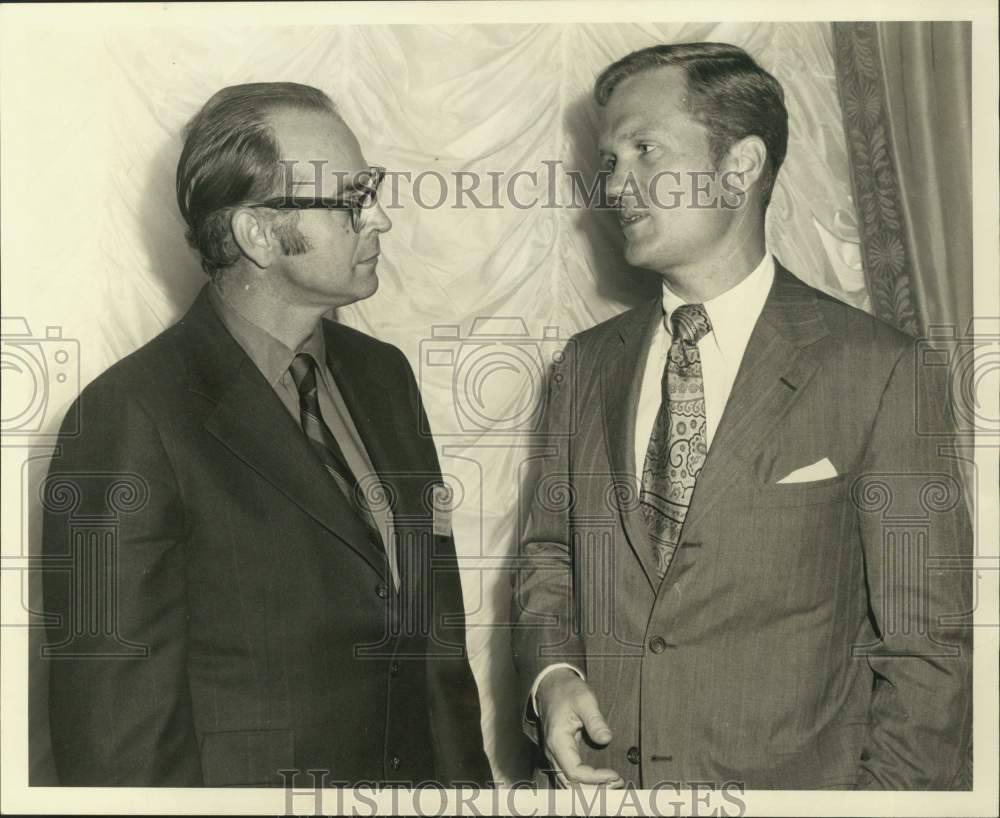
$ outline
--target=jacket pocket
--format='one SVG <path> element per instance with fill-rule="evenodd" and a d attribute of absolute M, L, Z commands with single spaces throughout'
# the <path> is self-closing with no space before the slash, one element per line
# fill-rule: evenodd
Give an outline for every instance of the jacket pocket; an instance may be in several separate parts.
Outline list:
<path fill-rule="evenodd" d="M 755 505 L 770 507 L 819 505 L 842 501 L 848 498 L 850 486 L 850 475 L 844 474 L 833 478 L 797 483 L 775 483 L 758 486 Z"/>
<path fill-rule="evenodd" d="M 205 786 L 283 786 L 284 779 L 278 770 L 291 770 L 294 766 L 294 730 L 248 730 L 203 733 L 201 748 L 201 765 Z"/>

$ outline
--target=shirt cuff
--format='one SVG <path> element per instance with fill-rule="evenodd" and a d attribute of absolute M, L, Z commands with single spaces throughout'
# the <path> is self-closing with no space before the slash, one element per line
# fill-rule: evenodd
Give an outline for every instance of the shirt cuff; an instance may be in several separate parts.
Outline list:
<path fill-rule="evenodd" d="M 549 673 L 557 669 L 564 668 L 572 671 L 578 675 L 581 680 L 585 680 L 585 675 L 580 669 L 573 665 L 568 663 L 554 663 L 545 667 L 536 677 L 530 691 L 530 699 L 532 711 L 535 717 L 538 717 L 538 713 L 536 695 L 542 681 Z"/>

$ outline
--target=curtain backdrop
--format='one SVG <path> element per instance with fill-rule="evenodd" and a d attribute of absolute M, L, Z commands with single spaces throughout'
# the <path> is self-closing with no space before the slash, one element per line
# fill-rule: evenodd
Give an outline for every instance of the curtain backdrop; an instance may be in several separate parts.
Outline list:
<path fill-rule="evenodd" d="M 867 282 L 875 315 L 913 335 L 935 335 L 944 349 L 972 331 L 973 273 L 971 145 L 971 23 L 962 21 L 938 22 L 858 22 L 833 24 L 837 73 Z M 951 406 L 959 434 L 955 453 L 967 487 L 975 487 L 974 446 L 975 406 L 962 391 L 968 381 L 967 357 L 951 356 Z M 972 519 L 974 488 L 964 495 Z"/>
<path fill-rule="evenodd" d="M 893 135 L 893 147 L 903 195 L 902 201 L 909 230 L 916 296 L 926 325 L 952 324 L 965 333 L 973 314 L 971 131 L 971 22 L 884 23 L 877 24 L 886 93 L 886 104 Z"/>
<path fill-rule="evenodd" d="M 857 203 L 860 215 L 863 253 L 876 315 L 915 335 L 934 325 L 950 325 L 965 333 L 972 316 L 971 45 L 971 23 L 957 22 L 886 22 L 834 23 L 837 67 Z"/>
<path fill-rule="evenodd" d="M 3 215 L 8 236 L 46 224 L 46 247 L 9 245 L 4 273 L 28 281 L 45 312 L 30 316 L 34 325 L 61 325 L 65 337 L 79 340 L 81 381 L 86 382 L 177 320 L 206 279 L 185 243 L 172 189 L 182 126 L 211 94 L 226 84 L 285 79 L 316 85 L 331 94 L 371 161 L 398 171 L 493 172 L 540 171 L 537 186 L 522 178 L 519 198 L 546 197 L 546 162 L 561 162 L 555 184 L 564 192 L 567 171 L 595 169 L 593 79 L 606 64 L 637 48 L 661 42 L 716 40 L 741 44 L 783 83 L 790 116 L 790 148 L 768 213 L 768 243 L 782 262 L 809 283 L 868 310 L 834 66 L 832 33 L 828 24 L 721 24 L 403 26 L 302 28 L 156 29 L 63 35 L 39 32 L 26 47 L 47 68 L 20 92 L 32 98 L 31 113 L 6 125 L 8 155 L 39 158 L 11 171 L 5 197 L 19 205 Z M 505 566 L 515 547 L 514 518 L 523 466 L 534 427 L 538 375 L 557 347 L 573 334 L 656 293 L 657 280 L 622 263 L 618 227 L 606 214 L 559 208 L 420 208 L 410 187 L 401 184 L 391 232 L 383 237 L 378 294 L 341 312 L 338 319 L 402 348 L 417 373 L 447 478 L 456 489 L 455 531 L 470 622 L 469 645 L 481 696 L 487 749 L 498 776 L 512 780 L 527 772 L 507 634 L 510 575 Z M 50 781 L 44 699 L 33 696 L 32 780 Z M 438 198 L 429 176 L 421 200 Z M 29 501 L 28 519 L 37 520 L 37 508 Z M 45 687 L 35 668 L 35 691 Z"/>

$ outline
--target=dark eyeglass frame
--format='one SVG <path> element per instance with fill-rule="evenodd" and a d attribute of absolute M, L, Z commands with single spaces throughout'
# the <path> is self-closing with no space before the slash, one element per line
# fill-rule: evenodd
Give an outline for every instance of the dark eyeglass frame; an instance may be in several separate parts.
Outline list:
<path fill-rule="evenodd" d="M 379 166 L 373 166 L 366 172 L 359 173 L 358 176 L 367 176 L 367 181 L 361 188 L 344 195 L 333 197 L 307 196 L 277 196 L 262 201 L 243 203 L 243 207 L 261 207 L 282 210 L 305 209 L 346 210 L 351 211 L 351 225 L 355 233 L 360 233 L 362 212 L 376 201 L 378 188 L 387 173 L 386 168 Z"/>

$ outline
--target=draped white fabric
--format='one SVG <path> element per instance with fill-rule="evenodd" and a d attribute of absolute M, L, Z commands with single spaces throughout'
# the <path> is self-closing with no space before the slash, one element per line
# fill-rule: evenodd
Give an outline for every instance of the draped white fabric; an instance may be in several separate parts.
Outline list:
<path fill-rule="evenodd" d="M 355 132 L 369 161 L 413 174 L 434 170 L 453 187 L 456 172 L 499 173 L 502 207 L 456 209 L 453 189 L 445 206 L 430 208 L 440 191 L 436 175 L 396 186 L 398 206 L 387 210 L 395 225 L 383 241 L 378 294 L 341 312 L 339 319 L 402 348 L 417 372 L 444 470 L 456 490 L 454 524 L 470 621 L 469 646 L 481 695 L 487 748 L 498 776 L 511 779 L 527 771 L 507 635 L 510 571 L 519 485 L 536 417 L 537 373 L 565 338 L 657 292 L 652 274 L 629 269 L 621 259 L 618 227 L 606 214 L 543 205 L 551 182 L 565 194 L 568 170 L 595 170 L 593 80 L 601 68 L 631 50 L 659 42 L 717 40 L 741 44 L 783 82 L 790 115 L 790 146 L 768 216 L 769 245 L 784 264 L 817 287 L 867 308 L 827 24 L 730 24 L 501 25 L 116 30 L 108 34 L 40 35 L 25 45 L 51 68 L 32 88 L 33 109 L 8 129 L 7 154 L 37 159 L 10 172 L 5 229 L 37 236 L 40 219 L 48 223 L 46 247 L 9 245 L 5 273 L 30 282 L 33 300 L 47 305 L 41 322 L 62 325 L 66 336 L 79 339 L 84 383 L 177 319 L 206 279 L 186 243 L 172 188 L 182 125 L 221 86 L 251 81 L 293 80 L 328 91 Z M 521 176 L 515 190 L 521 203 L 539 197 L 539 206 L 517 207 L 507 200 L 507 184 L 516 171 L 537 171 L 537 181 Z M 490 198 L 489 182 L 475 191 L 481 201 Z"/>

